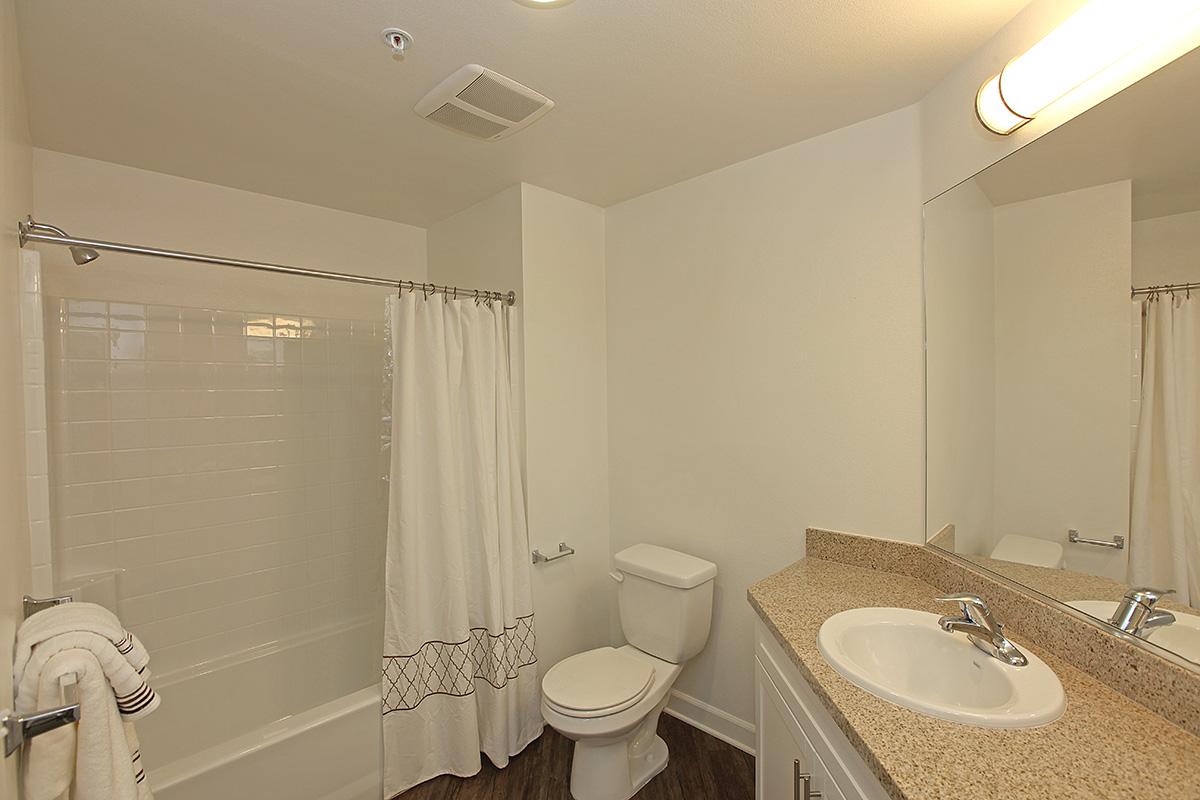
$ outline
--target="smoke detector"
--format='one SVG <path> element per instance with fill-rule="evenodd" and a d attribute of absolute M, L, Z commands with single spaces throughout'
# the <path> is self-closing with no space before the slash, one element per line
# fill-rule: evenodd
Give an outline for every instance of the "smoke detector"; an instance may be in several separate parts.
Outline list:
<path fill-rule="evenodd" d="M 547 97 L 512 79 L 479 65 L 470 64 L 461 68 L 444 80 L 413 107 L 419 116 L 455 131 L 476 139 L 494 141 L 505 138 L 530 125 L 551 110 L 555 104 Z"/>

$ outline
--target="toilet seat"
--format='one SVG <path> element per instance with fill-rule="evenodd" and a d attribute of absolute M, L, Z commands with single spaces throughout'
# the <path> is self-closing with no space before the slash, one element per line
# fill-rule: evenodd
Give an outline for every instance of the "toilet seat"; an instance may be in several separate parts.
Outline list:
<path fill-rule="evenodd" d="M 572 656 L 558 663 L 548 671 L 542 682 L 543 699 L 550 708 L 566 716 L 578 718 L 591 718 L 616 714 L 635 705 L 649 692 L 654 680 L 655 670 L 651 664 L 631 657 L 611 647 L 603 647 Z"/>

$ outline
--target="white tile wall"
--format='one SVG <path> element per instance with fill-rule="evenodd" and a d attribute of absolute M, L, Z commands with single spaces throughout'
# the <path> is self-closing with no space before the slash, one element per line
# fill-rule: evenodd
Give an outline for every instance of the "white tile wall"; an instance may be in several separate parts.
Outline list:
<path fill-rule="evenodd" d="M 117 611 L 151 649 L 160 674 L 373 614 L 381 605 L 386 503 L 380 454 L 385 347 L 383 321 L 323 319 L 284 315 L 47 297 L 46 317 L 51 499 L 56 580 L 63 587 L 83 576 L 117 570 Z"/>
<path fill-rule="evenodd" d="M 49 462 L 48 449 L 45 354 L 40 262 L 38 252 L 22 249 L 20 262 L 21 278 L 20 312 L 24 395 L 27 508 L 29 527 L 33 594 L 37 597 L 49 597 L 54 593 L 50 518 Z"/>

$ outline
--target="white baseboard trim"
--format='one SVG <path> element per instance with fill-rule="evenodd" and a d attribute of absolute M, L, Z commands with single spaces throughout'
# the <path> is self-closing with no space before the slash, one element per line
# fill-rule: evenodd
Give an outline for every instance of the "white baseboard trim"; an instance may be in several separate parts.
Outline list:
<path fill-rule="evenodd" d="M 664 712 L 751 755 L 755 755 L 755 729 L 754 725 L 693 697 L 673 689 Z"/>

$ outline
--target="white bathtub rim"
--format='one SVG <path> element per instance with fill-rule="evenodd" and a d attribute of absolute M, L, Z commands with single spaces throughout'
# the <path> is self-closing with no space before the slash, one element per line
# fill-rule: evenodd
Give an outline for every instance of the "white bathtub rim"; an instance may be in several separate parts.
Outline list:
<path fill-rule="evenodd" d="M 260 644 L 256 646 L 195 664 L 181 667 L 160 674 L 155 672 L 151 682 L 155 689 L 159 690 L 184 681 L 308 644 L 351 629 L 373 625 L 375 620 L 371 617 L 361 617 L 349 621 L 334 623 L 297 635 Z"/>
<path fill-rule="evenodd" d="M 372 686 L 277 721 L 261 728 L 151 770 L 149 775 L 153 791 L 161 791 L 231 763 L 286 740 L 308 733 L 321 726 L 355 711 L 381 704 L 380 687 Z"/>

